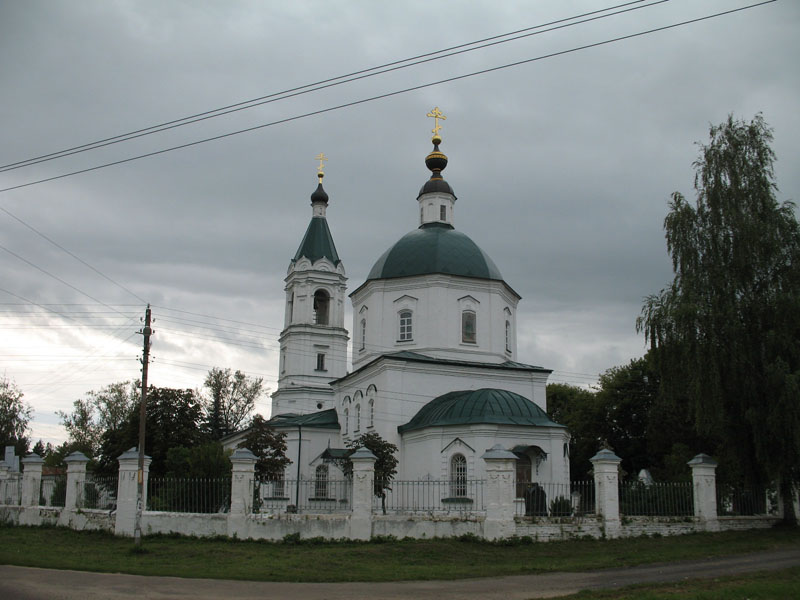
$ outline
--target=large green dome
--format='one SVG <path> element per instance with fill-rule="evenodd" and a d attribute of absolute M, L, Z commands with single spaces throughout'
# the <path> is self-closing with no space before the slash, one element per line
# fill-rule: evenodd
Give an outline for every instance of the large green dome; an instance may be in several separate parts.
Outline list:
<path fill-rule="evenodd" d="M 451 225 L 444 223 L 433 222 L 424 224 L 417 229 L 405 235 L 380 257 L 369 273 L 367 280 L 424 275 L 437 273 L 484 279 L 503 280 L 501 273 L 491 259 L 466 235 L 456 230 Z"/>
<path fill-rule="evenodd" d="M 542 409 L 530 400 L 512 391 L 489 388 L 475 390 L 453 391 L 433 399 L 420 409 L 416 415 L 406 424 L 397 428 L 400 433 L 430 427 L 473 424 L 498 424 L 555 427 L 564 427 L 552 421 Z"/>

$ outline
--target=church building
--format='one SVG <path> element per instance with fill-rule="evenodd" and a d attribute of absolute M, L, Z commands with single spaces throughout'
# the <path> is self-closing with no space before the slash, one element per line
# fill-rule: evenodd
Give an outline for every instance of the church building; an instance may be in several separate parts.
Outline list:
<path fill-rule="evenodd" d="M 546 383 L 551 370 L 517 361 L 517 307 L 521 297 L 503 277 L 499 268 L 471 238 L 456 229 L 456 194 L 443 175 L 449 159 L 440 149 L 441 112 L 436 107 L 428 116 L 435 118 L 433 149 L 424 160 L 431 173 L 417 194 L 419 226 L 403 236 L 378 257 L 365 280 L 348 295 L 352 304 L 352 370 L 348 371 L 348 331 L 344 325 L 346 274 L 326 219 L 329 198 L 322 185 L 322 159 L 320 154 L 319 184 L 311 197 L 312 217 L 299 248 L 290 262 L 286 282 L 285 326 L 280 336 L 279 384 L 273 395 L 271 426 L 286 433 L 290 460 L 285 479 L 337 478 L 330 458 L 344 455 L 349 443 L 371 431 L 398 446 L 397 480 L 461 481 L 486 478 L 481 454 L 498 443 L 518 456 L 517 480 L 544 483 L 569 483 L 568 431 L 547 417 Z"/>

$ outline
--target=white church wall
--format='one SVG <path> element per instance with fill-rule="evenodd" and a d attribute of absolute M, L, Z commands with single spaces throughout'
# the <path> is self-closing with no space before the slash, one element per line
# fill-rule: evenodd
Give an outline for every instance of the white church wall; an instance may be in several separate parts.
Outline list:
<path fill-rule="evenodd" d="M 541 447 L 547 454 L 547 459 L 541 463 L 534 475 L 534 480 L 543 483 L 569 484 L 569 466 L 563 455 L 563 444 L 568 438 L 565 430 L 558 428 L 539 427 L 535 428 L 506 425 L 479 424 L 459 426 L 432 427 L 405 433 L 403 437 L 403 461 L 398 467 L 398 479 L 413 480 L 447 480 L 451 478 L 450 467 L 453 455 L 460 452 L 467 460 L 467 479 L 486 479 L 485 462 L 478 459 L 497 443 L 509 450 L 518 445 Z"/>
<path fill-rule="evenodd" d="M 336 407 L 340 422 L 343 441 L 352 439 L 369 430 L 375 431 L 388 441 L 400 445 L 400 436 L 397 431 L 397 427 L 409 422 L 426 403 L 441 395 L 452 391 L 487 388 L 503 389 L 517 393 L 531 400 L 544 410 L 546 409 L 546 382 L 548 373 L 494 368 L 484 368 L 398 360 L 386 358 L 331 385 L 335 389 Z M 360 391 L 364 396 L 371 385 L 376 390 L 374 396 L 375 415 L 373 427 L 358 432 L 354 430 L 354 412 L 356 404 L 356 394 Z M 345 425 L 345 408 L 349 425 Z"/>
<path fill-rule="evenodd" d="M 443 358 L 499 363 L 509 360 L 516 360 L 516 322 L 514 317 L 519 297 L 502 282 L 437 274 L 414 277 L 369 281 L 352 295 L 354 320 L 353 331 L 359 331 L 364 317 L 364 307 L 368 309 L 366 320 L 366 339 L 363 349 L 360 343 L 354 348 L 353 366 L 356 370 L 381 354 L 395 351 L 410 350 Z M 463 310 L 473 310 L 476 315 L 477 326 L 475 343 L 462 341 L 462 314 Z M 399 312 L 411 309 L 413 317 L 412 340 L 400 339 Z M 505 336 L 506 320 L 510 321 L 511 333 L 507 350 Z"/>
<path fill-rule="evenodd" d="M 339 433 L 335 430 L 308 428 L 294 428 L 277 429 L 287 434 L 286 441 L 287 446 L 286 457 L 292 461 L 286 468 L 284 472 L 284 478 L 288 481 L 298 479 L 298 464 L 300 479 L 314 480 L 315 461 L 327 447 L 341 447 Z M 296 502 L 295 494 L 296 490 L 287 486 L 286 493 L 290 498 L 290 502 Z"/>

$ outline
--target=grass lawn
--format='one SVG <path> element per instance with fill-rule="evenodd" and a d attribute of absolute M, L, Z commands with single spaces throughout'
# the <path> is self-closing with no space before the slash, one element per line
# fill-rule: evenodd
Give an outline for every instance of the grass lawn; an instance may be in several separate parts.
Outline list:
<path fill-rule="evenodd" d="M 330 582 L 339 581 L 387 581 L 409 579 L 449 579 L 621 567 L 792 547 L 800 544 L 800 530 L 783 528 L 655 538 L 631 538 L 619 540 L 582 540 L 565 542 L 500 544 L 452 539 L 410 540 L 362 543 L 352 542 L 314 543 L 276 543 L 164 536 L 144 537 L 141 552 L 134 552 L 132 540 L 95 532 L 75 532 L 68 529 L 0 526 L 0 564 L 148 575 L 276 581 Z"/>
<path fill-rule="evenodd" d="M 611 591 L 583 592 L 578 594 L 562 597 L 562 600 L 674 600 L 678 599 L 707 600 L 762 600 L 791 599 L 800 597 L 800 567 L 783 570 L 750 574 L 741 576 L 688 581 L 666 584 L 639 586 L 633 586 Z"/>

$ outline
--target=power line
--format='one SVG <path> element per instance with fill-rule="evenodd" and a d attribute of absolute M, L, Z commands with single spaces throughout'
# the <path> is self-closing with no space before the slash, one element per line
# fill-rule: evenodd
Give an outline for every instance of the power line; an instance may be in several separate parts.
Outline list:
<path fill-rule="evenodd" d="M 18 222 L 44 239 L 48 242 L 69 255 L 105 279 L 123 290 L 146 305 L 146 301 L 128 288 L 107 276 L 98 269 L 81 258 L 49 237 L 2 206 L 0 206 L 0 210 Z"/>
<path fill-rule="evenodd" d="M 123 142 L 205 120 L 343 84 L 436 60 L 547 32 L 588 22 L 664 3 L 671 0 L 659 0 L 648 5 L 625 9 L 618 12 L 599 16 L 575 23 L 570 23 L 542 31 L 518 35 L 530 31 L 641 3 L 646 0 L 637 0 L 618 5 L 565 18 L 510 32 L 391 62 L 263 96 L 118 135 L 43 155 L 0 166 L 0 172 L 8 171 Z"/>
<path fill-rule="evenodd" d="M 757 3 L 635 33 L 609 39 L 568 49 L 472 72 L 373 96 L 293 116 L 207 138 L 138 155 L 26 183 L 0 189 L 0 192 L 6 192 L 90 172 L 147 158 L 258 130 L 265 128 L 331 112 L 432 87 L 531 63 L 648 35 L 762 6 L 778 0 L 765 0 Z"/>
<path fill-rule="evenodd" d="M 0 248 L 23 262 L 45 274 L 66 286 L 94 301 L 124 316 L 127 316 L 113 308 L 112 306 L 108 305 L 97 299 L 80 289 L 48 271 L 2 245 L 0 243 Z"/>

